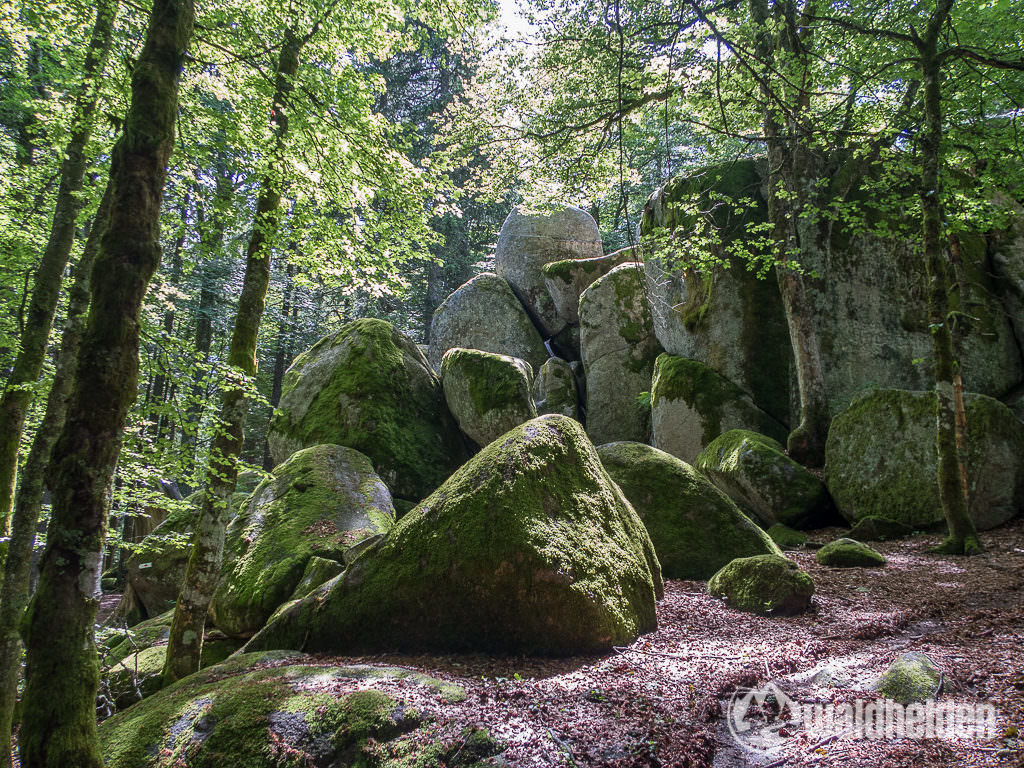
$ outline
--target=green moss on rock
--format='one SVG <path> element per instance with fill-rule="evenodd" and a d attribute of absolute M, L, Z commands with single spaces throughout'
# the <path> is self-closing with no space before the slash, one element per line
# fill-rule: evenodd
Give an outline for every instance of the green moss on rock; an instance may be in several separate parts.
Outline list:
<path fill-rule="evenodd" d="M 816 557 L 818 563 L 832 567 L 879 567 L 886 564 L 885 557 L 867 545 L 849 538 L 841 538 L 827 544 L 817 552 Z"/>
<path fill-rule="evenodd" d="M 917 652 L 909 652 L 898 657 L 876 683 L 875 689 L 888 699 L 906 705 L 917 702 L 922 703 L 937 696 L 941 675 L 940 671 L 933 661 L 925 654 Z"/>
<path fill-rule="evenodd" d="M 225 768 L 306 768 L 310 765 L 346 765 L 385 768 L 379 747 L 390 744 L 408 759 L 394 767 L 412 768 L 423 749 L 416 744 L 424 739 L 401 743 L 404 736 L 424 725 L 425 716 L 405 706 L 399 697 L 374 687 L 374 681 L 400 681 L 436 692 L 443 700 L 454 701 L 465 695 L 462 689 L 407 670 L 364 666 L 336 667 L 311 665 L 307 658 L 288 653 L 279 658 L 265 654 L 243 655 L 182 680 L 99 725 L 101 746 L 107 768 Z"/>
<path fill-rule="evenodd" d="M 791 615 L 807 610 L 815 587 L 810 576 L 799 569 L 796 563 L 779 555 L 760 555 L 755 557 L 739 558 L 732 561 L 715 574 L 708 582 L 708 591 L 711 595 L 725 598 L 728 605 L 736 609 L 760 614 Z"/>
<path fill-rule="evenodd" d="M 821 480 L 783 452 L 781 444 L 770 437 L 746 430 L 729 430 L 705 446 L 694 465 L 744 511 L 769 526 L 779 523 L 795 528 L 817 528 L 833 523 L 837 517 L 831 497 Z"/>
<path fill-rule="evenodd" d="M 264 481 L 253 493 L 245 507 L 230 524 L 228 538 L 232 545 L 226 556 L 221 581 L 210 609 L 216 626 L 233 636 L 247 637 L 259 629 L 279 605 L 292 597 L 302 581 L 324 570 L 307 568 L 312 557 L 343 562 L 345 552 L 366 538 L 387 532 L 394 525 L 395 515 L 389 492 L 375 472 L 368 458 L 353 449 L 335 445 L 321 445 L 301 450 L 275 469 L 274 478 Z"/>
<path fill-rule="evenodd" d="M 807 536 L 803 533 L 793 529 L 781 523 L 776 523 L 767 529 L 766 533 L 776 544 L 781 550 L 793 550 L 802 549 L 807 543 Z"/>
<path fill-rule="evenodd" d="M 439 381 L 417 346 L 384 320 L 364 319 L 352 322 L 299 356 L 286 373 L 281 401 L 273 419 L 269 438 L 275 461 L 280 462 L 300 448 L 323 443 L 343 445 L 365 453 L 393 493 L 404 498 L 419 499 L 437 487 L 466 456 L 457 427 L 445 407 Z"/>
<path fill-rule="evenodd" d="M 887 389 L 867 390 L 833 419 L 826 444 L 826 483 L 841 513 L 851 523 L 876 514 L 915 529 L 926 529 L 944 524 L 938 495 L 935 438 L 936 401 L 934 393 Z M 1024 506 L 1024 425 L 999 401 L 975 393 L 964 396 L 967 422 L 967 464 L 970 503 L 969 510 L 978 528 L 984 530 L 1006 522 Z"/>
<path fill-rule="evenodd" d="M 695 462 L 703 449 L 726 431 L 738 429 L 754 431 L 771 440 L 784 440 L 788 432 L 783 426 L 757 407 L 743 390 L 700 361 L 662 353 L 655 362 L 651 390 L 653 441 L 656 446 L 686 461 Z"/>
<path fill-rule="evenodd" d="M 514 427 L 537 416 L 531 393 L 532 371 L 526 362 L 515 358 L 471 349 L 454 348 L 445 353 L 441 366 L 442 384 L 447 405 L 463 432 L 479 445 L 485 445 Z"/>
<path fill-rule="evenodd" d="M 665 575 L 671 578 L 704 580 L 735 558 L 764 554 L 779 554 L 779 550 L 763 531 L 738 509 L 736 505 L 691 466 L 664 452 L 642 443 L 617 442 L 600 446 L 598 452 L 605 469 L 625 494 L 647 528 Z"/>
<path fill-rule="evenodd" d="M 379 546 L 353 563 L 344 574 L 282 612 L 247 644 L 249 650 L 288 647 L 325 651 L 378 651 L 388 649 L 478 650 L 564 654 L 594 651 L 629 642 L 656 626 L 655 600 L 661 591 L 661 572 L 643 523 L 602 467 L 594 449 L 577 421 L 553 414 L 523 424 L 487 446 L 398 524 Z"/>

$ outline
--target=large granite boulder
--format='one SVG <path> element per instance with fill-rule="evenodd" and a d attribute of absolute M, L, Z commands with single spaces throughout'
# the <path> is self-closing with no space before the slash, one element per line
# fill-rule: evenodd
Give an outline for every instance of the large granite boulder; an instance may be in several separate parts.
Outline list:
<path fill-rule="evenodd" d="M 580 301 L 580 317 L 582 356 L 587 382 L 587 431 L 596 444 L 622 440 L 646 442 L 649 431 L 649 409 L 641 401 L 641 393 L 650 391 L 653 363 L 660 349 L 652 331 L 650 311 L 644 296 L 642 267 L 636 263 L 625 263 L 613 269 L 585 290 Z"/>
<path fill-rule="evenodd" d="M 661 571 L 647 532 L 629 502 L 603 469 L 596 452 L 579 423 L 565 416 L 548 415 L 526 422 L 489 445 L 397 524 L 381 545 L 357 559 L 344 574 L 281 612 L 245 646 L 248 650 L 286 648 L 332 652 L 403 650 L 461 650 L 561 654 L 599 651 L 630 642 L 656 627 L 655 601 L 661 592 Z"/>
<path fill-rule="evenodd" d="M 318 445 L 297 452 L 275 469 L 273 479 L 262 482 L 231 523 L 228 538 L 232 548 L 226 554 L 221 580 L 210 608 L 215 625 L 229 635 L 247 638 L 261 628 L 277 607 L 293 596 L 313 556 L 342 563 L 348 550 L 368 538 L 384 534 L 394 525 L 395 513 L 390 494 L 367 457 L 352 449 L 335 445 Z"/>
<path fill-rule="evenodd" d="M 820 528 L 838 521 L 833 502 L 821 479 L 787 456 L 779 442 L 761 434 L 744 430 L 730 430 L 712 441 L 698 456 L 695 466 L 744 511 L 759 521 L 767 528 L 778 523 L 797 529 Z"/>
<path fill-rule="evenodd" d="M 813 580 L 792 561 L 779 555 L 771 554 L 736 559 L 730 562 L 708 580 L 707 590 L 711 595 L 723 598 L 730 607 L 740 610 L 760 614 L 782 616 L 794 615 L 809 609 L 814 590 Z"/>
<path fill-rule="evenodd" d="M 586 259 L 603 256 L 603 248 L 597 224 L 589 214 L 577 208 L 555 205 L 532 210 L 523 205 L 515 208 L 506 219 L 501 230 L 495 252 L 495 266 L 497 274 L 507 280 L 543 333 L 545 338 L 554 336 L 564 329 L 569 322 L 568 318 L 560 316 L 547 289 L 542 269 L 545 264 L 570 259 Z"/>
<path fill-rule="evenodd" d="M 872 515 L 880 515 L 917 530 L 944 524 L 937 488 L 936 429 L 936 402 L 934 393 L 899 390 L 869 390 L 853 401 L 848 408 L 834 418 L 827 438 L 825 480 L 841 514 L 852 523 Z M 982 395 L 965 395 L 967 427 L 967 465 L 971 516 L 979 529 L 986 530 L 1004 523 L 1024 508 L 1024 426 L 1001 402 Z"/>
<path fill-rule="evenodd" d="M 130 627 L 141 621 L 159 616 L 175 605 L 184 577 L 191 549 L 190 545 L 195 523 L 203 497 L 203 491 L 197 491 L 179 503 L 168 502 L 170 510 L 163 522 L 138 544 L 126 564 L 126 588 L 111 620 L 118 625 L 125 621 Z M 233 516 L 242 505 L 249 494 L 245 492 L 235 492 L 229 502 L 229 515 Z"/>
<path fill-rule="evenodd" d="M 429 360 L 435 371 L 440 372 L 441 361 L 446 351 L 455 347 L 478 349 L 487 352 L 512 356 L 525 360 L 537 370 L 548 357 L 544 342 L 530 318 L 506 281 L 494 273 L 484 273 L 468 281 L 447 297 L 434 312 L 430 331 Z"/>
<path fill-rule="evenodd" d="M 272 421 L 269 442 L 274 461 L 279 464 L 301 448 L 322 444 L 344 445 L 366 454 L 394 496 L 417 501 L 433 491 L 466 457 L 459 429 L 446 408 L 439 380 L 416 345 L 386 322 L 374 319 L 361 319 L 348 324 L 336 333 L 322 339 L 296 359 L 286 373 L 280 403 Z"/>
<path fill-rule="evenodd" d="M 728 430 L 741 429 L 761 433 L 777 440 L 785 440 L 788 432 L 784 426 L 758 407 L 743 390 L 708 366 L 696 360 L 661 353 L 656 361 L 651 384 L 651 432 L 653 445 L 687 462 L 695 462 L 705 447 Z"/>
<path fill-rule="evenodd" d="M 712 166 L 691 175 L 672 179 L 648 199 L 640 226 L 647 295 L 651 306 L 655 333 L 664 350 L 671 355 L 698 360 L 738 386 L 756 405 L 784 425 L 790 422 L 791 351 L 789 334 L 774 271 L 754 272 L 743 259 L 730 253 L 730 249 L 751 239 L 746 227 L 766 221 L 767 210 L 760 173 L 753 159 Z"/>
<path fill-rule="evenodd" d="M 764 532 L 738 509 L 736 505 L 692 467 L 670 455 L 644 444 L 629 442 L 618 442 L 600 446 L 597 450 L 604 467 L 629 500 L 646 526 L 666 577 L 704 581 L 734 558 L 766 554 L 780 554 L 778 548 Z"/>
<path fill-rule="evenodd" d="M 623 248 L 607 255 L 583 259 L 566 259 L 546 264 L 541 268 L 547 288 L 559 317 L 574 325 L 579 323 L 579 303 L 582 292 L 596 280 L 622 263 L 638 261 L 636 246 Z"/>
<path fill-rule="evenodd" d="M 383 766 L 382 753 L 405 758 L 386 765 L 445 765 L 451 768 L 466 768 L 503 749 L 481 729 L 458 745 L 435 744 L 429 729 L 438 709 L 461 702 L 467 697 L 463 688 L 401 668 L 360 665 L 341 666 L 315 663 L 311 658 L 292 652 L 241 655 L 187 677 L 137 705 L 102 722 L 99 728 L 100 746 L 106 768 L 158 768 L 242 766 L 246 768 L 283 768 L 287 766 Z"/>
<path fill-rule="evenodd" d="M 445 352 L 441 368 L 441 381 L 447 405 L 463 432 L 479 446 L 485 446 L 506 432 L 538 415 L 532 397 L 532 368 L 522 359 L 470 349 L 454 348 Z"/>
<path fill-rule="evenodd" d="M 794 379 L 791 373 L 791 345 L 774 272 L 756 275 L 736 253 L 752 251 L 757 264 L 756 235 L 747 226 L 768 221 L 765 200 L 766 163 L 753 160 L 711 166 L 695 174 L 671 180 L 649 198 L 641 225 L 641 240 L 656 334 L 667 353 L 700 360 L 748 393 L 756 405 L 787 426 L 796 423 Z M 830 247 L 800 255 L 807 291 L 804 310 L 816 325 L 827 396 L 834 415 L 865 387 L 882 386 L 915 390 L 928 388 L 933 380 L 931 338 L 927 325 L 927 299 L 915 237 L 884 237 L 839 223 L 832 224 Z M 960 233 L 961 286 L 950 294 L 951 306 L 970 327 L 962 340 L 961 359 L 968 389 L 999 397 L 1024 381 L 1021 317 L 1024 306 L 1020 277 L 1024 272 L 1024 227 L 1016 224 L 1003 233 Z M 876 209 L 870 188 L 860 183 L 858 161 L 852 160 L 833 176 L 834 192 L 859 208 L 863 220 L 884 227 L 889 213 Z M 1024 210 L 1016 206 L 1018 221 L 1024 221 Z M 893 221 L 891 231 L 898 231 L 902 223 Z"/>
<path fill-rule="evenodd" d="M 579 401 L 576 378 L 570 363 L 560 358 L 550 358 L 541 368 L 534 382 L 533 397 L 538 414 L 560 414 L 580 420 Z"/>

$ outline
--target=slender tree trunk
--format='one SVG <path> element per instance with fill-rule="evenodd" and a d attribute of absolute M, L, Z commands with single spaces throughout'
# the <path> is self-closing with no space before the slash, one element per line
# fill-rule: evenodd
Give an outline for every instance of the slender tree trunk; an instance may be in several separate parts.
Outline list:
<path fill-rule="evenodd" d="M 29 599 L 29 588 L 32 554 L 44 490 L 44 475 L 53 446 L 64 424 L 67 401 L 74 379 L 74 368 L 89 306 L 90 277 L 100 238 L 104 231 L 110 196 L 108 187 L 97 213 L 76 270 L 75 280 L 69 292 L 67 315 L 53 381 L 43 419 L 36 433 L 23 472 L 12 519 L 11 538 L 0 599 L 0 768 L 10 768 L 12 718 L 17 695 L 17 684 L 20 671 L 19 657 L 21 642 L 18 627 Z"/>
<path fill-rule="evenodd" d="M 966 475 L 957 443 L 955 380 L 958 374 L 949 319 L 946 268 L 943 258 L 939 159 L 942 137 L 941 92 L 941 61 L 937 51 L 939 35 L 949 16 L 954 0 L 940 0 L 923 38 L 918 41 L 924 91 L 925 129 L 922 135 L 922 169 L 920 194 L 922 209 L 923 245 L 927 284 L 928 310 L 935 362 L 937 477 L 940 500 L 948 528 L 948 537 L 938 550 L 952 554 L 972 554 L 982 551 L 975 527 L 969 513 L 964 479 Z"/>
<path fill-rule="evenodd" d="M 98 667 L 93 631 L 99 599 L 100 561 L 109 504 L 110 484 L 118 457 L 125 419 L 137 391 L 139 314 L 146 289 L 160 261 L 159 220 L 167 164 L 173 148 L 180 76 L 194 23 L 193 0 L 154 0 L 145 41 L 132 75 L 132 96 L 122 136 L 112 152 L 110 210 L 94 268 L 90 311 L 76 367 L 76 378 L 69 398 L 65 425 L 54 449 L 47 479 L 54 497 L 39 587 L 26 615 L 27 680 L 19 741 L 22 768 L 102 768 L 94 708 L 98 685 Z"/>
<path fill-rule="evenodd" d="M 237 476 L 237 459 L 242 447 L 247 404 L 244 388 L 239 386 L 226 389 L 223 396 L 218 433 L 211 452 L 208 482 L 192 541 L 192 547 L 184 581 L 177 603 L 168 644 L 163 679 L 164 686 L 199 670 L 206 616 L 220 573 L 230 496 L 235 491 Z M 270 245 L 279 221 L 284 169 L 285 144 L 288 128 L 287 105 L 297 67 L 301 43 L 292 29 L 287 29 L 275 75 L 275 93 L 272 106 L 272 124 L 275 136 L 268 173 L 262 182 L 253 229 L 248 246 L 245 276 L 228 355 L 228 364 L 247 377 L 255 376 L 257 337 L 264 310 L 270 275 Z"/>
<path fill-rule="evenodd" d="M 34 386 L 41 372 L 50 331 L 61 288 L 62 278 L 74 240 L 76 219 L 82 205 L 80 194 L 87 161 L 85 150 L 90 137 L 98 100 L 98 87 L 109 51 L 117 8 L 117 0 L 103 0 L 97 4 L 96 18 L 84 64 L 80 91 L 75 103 L 72 130 L 61 165 L 59 185 L 49 237 L 36 273 L 28 315 L 21 338 L 20 349 L 0 403 L 0 536 L 7 531 L 14 497 L 20 441 Z"/>
<path fill-rule="evenodd" d="M 278 405 L 282 395 L 284 374 L 290 362 L 291 342 L 291 317 L 292 295 L 294 288 L 293 280 L 294 268 L 293 264 L 287 264 L 286 269 L 286 283 L 283 297 L 276 344 L 270 403 L 270 418 L 272 418 L 274 410 Z M 264 438 L 264 452 L 262 464 L 264 470 L 270 472 L 274 467 L 268 440 Z"/>

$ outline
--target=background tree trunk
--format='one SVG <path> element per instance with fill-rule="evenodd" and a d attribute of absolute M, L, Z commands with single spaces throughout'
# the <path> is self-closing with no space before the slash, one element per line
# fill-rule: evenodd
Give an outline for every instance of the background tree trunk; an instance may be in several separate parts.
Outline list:
<path fill-rule="evenodd" d="M 77 263 L 75 280 L 69 293 L 67 315 L 55 372 L 44 417 L 36 433 L 22 474 L 11 526 L 11 538 L 0 599 L 0 768 L 10 768 L 12 718 L 17 696 L 17 685 L 20 672 L 19 655 L 22 647 L 18 627 L 29 599 L 32 554 L 44 490 L 44 475 L 53 448 L 65 421 L 67 401 L 74 379 L 76 362 L 89 304 L 90 278 L 100 238 L 105 228 L 110 196 L 109 185 L 96 215 L 81 257 Z"/>
<path fill-rule="evenodd" d="M 211 452 L 207 486 L 193 536 L 191 552 L 170 633 L 162 682 L 167 685 L 199 670 L 207 610 L 219 579 L 230 498 L 236 487 L 237 459 L 242 447 L 247 406 L 246 394 L 243 386 L 231 386 L 224 391 L 217 434 Z M 277 227 L 283 185 L 285 142 L 288 130 L 287 101 L 292 89 L 302 43 L 291 29 L 287 29 L 276 71 L 272 115 L 275 138 L 270 167 L 261 187 L 252 234 L 248 245 L 245 275 L 228 356 L 228 364 L 248 378 L 256 374 L 256 345 L 270 278 L 271 241 Z"/>
<path fill-rule="evenodd" d="M 48 480 L 54 497 L 39 587 L 26 615 L 27 679 L 19 741 L 22 768 L 102 768 L 94 710 L 98 683 L 98 665 L 93 633 L 98 604 L 101 558 L 112 477 L 117 462 L 126 415 L 137 394 L 139 315 L 146 288 L 160 262 L 159 217 L 167 165 L 173 146 L 180 76 L 194 21 L 193 0 L 154 0 L 145 41 L 132 75 L 132 97 L 122 136 L 112 153 L 110 178 L 111 194 L 108 222 L 96 259 L 89 316 L 76 368 L 76 378 L 68 403 L 68 417 L 53 452 Z"/>
<path fill-rule="evenodd" d="M 935 362 L 937 477 L 940 500 L 948 528 L 948 537 L 938 550 L 950 554 L 974 554 L 982 551 L 974 524 L 969 514 L 965 485 L 962 478 L 966 476 L 957 442 L 955 380 L 957 368 L 950 325 L 945 264 L 943 258 L 943 247 L 939 164 L 942 139 L 941 90 L 941 62 L 937 49 L 939 35 L 951 12 L 953 0 L 940 0 L 923 38 L 918 40 L 924 91 L 925 130 L 922 135 L 922 167 L 920 195 L 922 208 L 923 246 L 926 272 L 929 320 Z"/>
<path fill-rule="evenodd" d="M 74 109 L 72 131 L 64 153 L 50 234 L 36 273 L 27 319 L 22 333 L 19 353 L 0 402 L 0 536 L 6 533 L 13 504 L 21 436 L 34 386 L 40 375 L 65 270 L 74 240 L 76 219 L 82 205 L 80 194 L 87 161 L 84 151 L 91 135 L 98 99 L 98 88 L 110 48 L 118 2 L 114 0 L 102 0 L 97 4 L 96 17 L 83 67 L 82 81 Z"/>

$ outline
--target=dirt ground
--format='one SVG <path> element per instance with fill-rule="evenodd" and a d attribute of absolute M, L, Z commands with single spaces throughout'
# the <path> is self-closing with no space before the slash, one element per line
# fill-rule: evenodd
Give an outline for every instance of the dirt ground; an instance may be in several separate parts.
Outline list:
<path fill-rule="evenodd" d="M 940 537 L 924 536 L 877 546 L 889 560 L 883 569 L 834 569 L 818 565 L 811 550 L 791 554 L 813 576 L 816 586 L 812 613 L 792 618 L 762 618 L 735 611 L 703 593 L 704 583 L 669 581 L 659 609 L 659 630 L 608 656 L 558 659 L 393 655 L 317 658 L 317 662 L 389 664 L 413 668 L 466 686 L 468 699 L 455 706 L 423 699 L 423 694 L 395 683 L 393 694 L 437 718 L 425 738 L 448 740 L 456 747 L 468 725 L 485 728 L 507 746 L 502 758 L 510 766 L 761 766 L 829 766 L 885 768 L 928 766 L 1024 766 L 1024 740 L 1016 735 L 1024 726 L 1024 520 L 983 535 L 986 554 L 971 558 L 946 558 L 928 553 Z M 779 730 L 778 748 L 768 753 L 744 749 L 732 736 L 726 718 L 732 694 L 774 682 L 790 697 L 801 702 L 842 702 L 878 698 L 872 683 L 898 655 L 910 651 L 925 652 L 942 670 L 940 701 L 994 704 L 998 720 L 992 739 L 905 739 L 821 738 L 796 726 Z M 826 542 L 842 533 L 837 529 L 814 532 L 811 541 Z"/>

